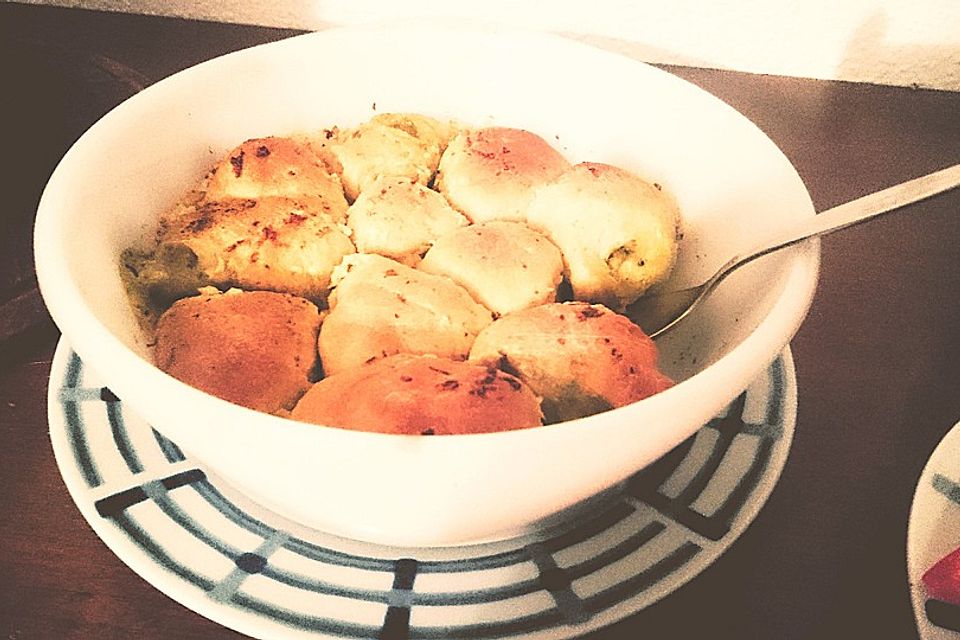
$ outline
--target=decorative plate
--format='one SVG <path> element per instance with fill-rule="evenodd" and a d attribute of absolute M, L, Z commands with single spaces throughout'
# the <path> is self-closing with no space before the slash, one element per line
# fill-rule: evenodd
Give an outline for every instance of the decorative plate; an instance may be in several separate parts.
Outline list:
<path fill-rule="evenodd" d="M 921 475 L 914 497 L 909 521 L 907 547 L 908 573 L 913 607 L 921 637 L 925 640 L 960 640 L 960 606 L 940 601 L 929 594 L 922 581 L 923 575 L 935 564 L 960 546 L 960 422 L 951 429 L 934 450 Z"/>
<path fill-rule="evenodd" d="M 331 536 L 279 517 L 236 492 L 132 412 L 87 368 L 63 340 L 54 358 L 49 393 L 50 431 L 56 458 L 66 485 L 84 517 L 114 553 L 153 586 L 190 609 L 225 626 L 257 638 L 503 639 L 570 639 L 637 613 L 688 582 L 727 549 L 757 514 L 780 475 L 792 441 L 796 411 L 796 386 L 792 359 L 788 348 L 728 409 L 655 464 L 532 535 L 474 546 L 443 548 L 384 548 Z"/>

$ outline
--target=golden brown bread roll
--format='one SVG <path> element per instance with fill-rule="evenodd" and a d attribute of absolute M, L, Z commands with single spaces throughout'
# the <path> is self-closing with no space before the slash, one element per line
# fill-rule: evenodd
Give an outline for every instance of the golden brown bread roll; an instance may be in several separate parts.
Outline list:
<path fill-rule="evenodd" d="M 319 130 L 295 134 L 290 136 L 294 141 L 306 147 L 317 156 L 331 175 L 335 176 L 340 184 L 340 175 L 342 171 L 342 166 L 332 149 L 339 134 L 339 128 L 335 126 L 330 128 L 324 128 Z"/>
<path fill-rule="evenodd" d="M 448 278 L 419 271 L 382 256 L 371 254 L 355 254 L 347 257 L 334 274 L 335 287 L 330 299 L 330 311 L 320 331 L 318 346 L 324 371 L 329 375 L 360 366 L 374 359 L 398 353 L 431 354 L 465 360 L 476 335 L 493 320 L 490 311 L 472 299 L 468 292 Z"/>
<path fill-rule="evenodd" d="M 356 252 L 348 236 L 349 229 L 324 210 L 315 208 L 317 199 L 298 200 L 282 197 L 263 197 L 259 199 L 242 199 L 202 202 L 194 207 L 180 211 L 174 219 L 163 219 L 158 237 L 158 249 L 146 275 L 155 280 L 154 286 L 170 288 L 170 293 L 182 295 L 196 290 L 197 285 L 213 285 L 221 288 L 234 287 L 288 292 L 322 302 L 329 290 L 331 273 L 345 255 Z M 178 293 L 181 279 L 184 284 Z"/>
<path fill-rule="evenodd" d="M 154 353 L 157 366 L 174 377 L 203 391 L 248 408 L 274 413 L 291 408 L 311 383 L 310 376 L 316 364 L 316 342 L 320 321 L 317 308 L 307 300 L 293 295 L 262 291 L 245 292 L 234 290 L 225 293 L 207 293 L 177 301 L 158 320 Z"/>
<path fill-rule="evenodd" d="M 559 247 L 564 256 L 566 273 L 575 299 L 602 303 L 621 310 L 637 299 L 651 286 L 667 277 L 675 262 L 678 244 L 679 211 L 675 200 L 661 188 L 623 169 L 600 163 L 579 163 L 537 192 L 528 210 L 528 221 L 531 226 L 542 231 Z"/>
<path fill-rule="evenodd" d="M 454 206 L 474 222 L 482 222 L 496 219 L 523 220 L 535 189 L 555 178 L 569 167 L 569 162 L 540 136 L 525 130 L 499 127 L 492 127 L 462 131 L 452 139 L 440 160 L 435 186 Z"/>
<path fill-rule="evenodd" d="M 397 354 L 326 378 L 313 385 L 291 412 L 291 419 L 318 424 L 367 431 L 416 435 L 470 434 L 526 428 L 540 425 L 542 416 L 537 397 L 515 377 L 494 367 L 425 355 Z"/>
<path fill-rule="evenodd" d="M 341 164 L 340 176 L 348 199 L 352 201 L 380 177 L 403 177 L 425 185 L 430 183 L 437 168 L 441 154 L 445 148 L 447 131 L 445 125 L 431 118 L 413 114 L 381 114 L 354 128 L 339 132 L 329 148 Z"/>
<path fill-rule="evenodd" d="M 315 197 L 319 200 L 312 208 L 323 210 L 337 221 L 343 220 L 347 207 L 340 179 L 310 145 L 292 137 L 268 137 L 248 140 L 231 151 L 213 170 L 207 179 L 205 199 L 210 200 L 237 199 L 255 199 L 263 197 L 280 196 L 296 198 L 303 202 Z"/>
<path fill-rule="evenodd" d="M 657 349 L 652 340 L 627 318 L 603 306 L 577 302 L 547 304 L 519 311 L 499 318 L 479 334 L 470 353 L 470 360 L 494 364 L 516 375 L 543 399 L 543 409 L 548 423 L 569 420 L 637 401 L 670 387 L 673 383 L 657 369 Z"/>
<path fill-rule="evenodd" d="M 352 238 L 359 252 L 381 254 L 413 267 L 438 238 L 468 224 L 468 220 L 449 205 L 442 195 L 422 184 L 414 182 L 407 178 L 380 178 L 359 195 L 348 211 L 348 223 L 353 232 Z"/>
<path fill-rule="evenodd" d="M 458 229 L 438 239 L 417 267 L 424 271 L 448 276 L 469 291 L 473 297 L 499 316 L 531 306 L 554 301 L 562 277 L 563 263 L 560 251 L 543 235 L 529 228 L 524 222 L 496 220 Z"/>

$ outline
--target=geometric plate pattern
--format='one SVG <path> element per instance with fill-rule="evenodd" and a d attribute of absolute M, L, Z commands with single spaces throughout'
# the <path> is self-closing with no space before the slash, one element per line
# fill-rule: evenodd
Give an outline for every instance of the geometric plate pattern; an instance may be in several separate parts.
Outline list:
<path fill-rule="evenodd" d="M 550 639 L 573 638 L 639 612 L 693 578 L 724 552 L 756 515 L 778 479 L 791 444 L 796 414 L 796 391 L 793 364 L 789 348 L 720 415 L 667 455 L 615 488 L 555 518 L 535 533 L 496 542 L 442 549 L 382 547 L 339 538 L 291 522 L 239 494 L 137 416 L 61 341 L 54 360 L 49 393 L 50 436 L 64 481 L 83 516 L 113 552 L 143 578 L 176 601 L 225 626 L 257 638 L 378 638 L 383 640 Z"/>

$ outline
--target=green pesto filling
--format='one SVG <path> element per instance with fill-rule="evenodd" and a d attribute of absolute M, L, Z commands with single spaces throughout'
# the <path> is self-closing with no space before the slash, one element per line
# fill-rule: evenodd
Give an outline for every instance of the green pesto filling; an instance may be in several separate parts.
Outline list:
<path fill-rule="evenodd" d="M 136 249 L 127 249 L 121 254 L 120 271 L 121 277 L 132 304 L 146 324 L 152 325 L 160 315 L 176 300 L 196 293 L 199 288 L 210 284 L 210 280 L 206 273 L 199 268 L 197 255 L 183 244 L 162 244 L 155 252 Z"/>
<path fill-rule="evenodd" d="M 602 412 L 613 408 L 610 402 L 599 396 L 586 393 L 578 384 L 569 384 L 557 393 L 543 399 L 541 406 L 544 416 L 544 424 L 552 424 L 571 420 Z"/>

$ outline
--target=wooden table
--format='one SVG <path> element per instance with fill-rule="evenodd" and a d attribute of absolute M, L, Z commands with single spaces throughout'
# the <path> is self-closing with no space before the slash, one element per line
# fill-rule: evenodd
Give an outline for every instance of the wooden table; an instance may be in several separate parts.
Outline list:
<path fill-rule="evenodd" d="M 799 414 L 793 447 L 781 479 L 760 515 L 728 552 L 693 581 L 639 615 L 591 636 L 597 640 L 634 637 L 715 638 L 908 638 L 917 636 L 910 606 L 905 563 L 907 519 L 916 482 L 926 459 L 960 414 L 960 191 L 910 207 L 910 211 L 824 239 L 821 283 L 809 316 L 792 344 L 799 390 Z M 31 253 L 31 224 L 40 190 L 61 155 L 86 127 L 118 102 L 159 78 L 220 53 L 293 35 L 290 31 L 48 8 L 0 3 L 0 107 L 4 125 L 2 234 L 0 258 L 0 434 L 3 454 L 0 474 L 0 636 L 9 640 L 91 638 L 236 638 L 240 636 L 183 608 L 140 579 L 109 551 L 84 522 L 61 481 L 48 440 L 45 398 L 52 355 L 58 336 L 36 296 Z M 727 101 L 755 122 L 784 150 L 803 178 L 818 210 L 960 161 L 960 94 L 686 68 L 668 69 Z"/>

